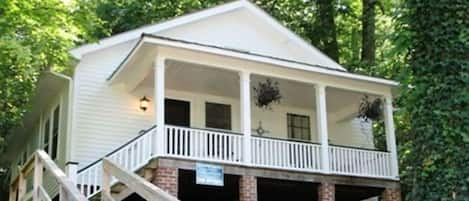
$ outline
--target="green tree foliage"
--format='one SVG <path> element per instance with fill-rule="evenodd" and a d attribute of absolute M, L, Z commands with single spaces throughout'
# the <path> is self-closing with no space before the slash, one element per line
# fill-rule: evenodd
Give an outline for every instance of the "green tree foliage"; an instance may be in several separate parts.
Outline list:
<path fill-rule="evenodd" d="M 402 19 L 408 26 L 407 30 L 412 38 L 408 62 L 411 75 L 411 88 L 405 92 L 405 107 L 409 115 L 410 129 L 403 143 L 405 153 L 401 156 L 404 162 L 403 176 L 411 191 L 406 198 L 410 200 L 469 200 L 469 155 L 467 151 L 469 146 L 469 1 L 463 0 L 407 0 L 406 5 L 407 12 Z"/>
<path fill-rule="evenodd" d="M 144 1 L 138 0 L 97 0 L 93 3 L 96 5 L 96 13 L 104 23 L 104 29 L 94 32 L 95 36 L 99 38 L 119 33 L 153 23 L 168 19 L 185 14 L 203 9 L 225 2 L 224 0 L 177 0 L 173 1 L 163 0 L 148 0 Z"/>
<path fill-rule="evenodd" d="M 60 71 L 70 71 L 70 57 L 67 50 L 76 44 L 91 39 L 88 29 L 99 29 L 99 19 L 95 17 L 88 3 L 71 1 L 67 4 L 60 0 L 2 0 L 0 4 L 0 153 L 3 153 L 6 144 L 5 140 L 15 127 L 21 126 L 22 115 L 29 110 L 29 100 L 33 91 L 37 77 L 41 71 L 50 68 Z M 8 182 L 4 169 L 0 167 L 0 181 Z M 4 168 L 8 164 L 2 164 Z M 7 193 L 0 193 L 2 196 Z"/>
<path fill-rule="evenodd" d="M 85 10 L 91 8 L 82 4 L 78 6 L 72 2 L 65 4 L 59 0 L 47 0 L 43 1 L 33 0 L 11 0 L 7 1 L 0 1 L 0 57 L 0 79 L 0 93 L 1 97 L 0 102 L 0 141 L 4 140 L 10 129 L 19 125 L 21 117 L 27 110 L 27 105 L 36 79 L 40 72 L 47 68 L 53 68 L 58 71 L 66 71 L 69 67 L 70 58 L 68 51 L 75 43 L 90 39 L 91 37 L 86 30 L 88 28 L 96 29 L 98 26 L 94 22 L 99 22 L 98 18 L 93 18 L 91 12 L 85 12 Z M 91 19 L 95 19 L 93 23 L 94 24 L 84 23 Z M 0 146 L 0 151 L 2 151 L 2 146 Z"/>
<path fill-rule="evenodd" d="M 100 20 L 96 18 L 88 4 L 84 3 L 70 2 L 65 5 L 63 1 L 57 0 L 10 0 L 8 1 L 0 1 L 0 54 L 2 57 L 0 59 L 0 92 L 1 96 L 0 103 L 0 140 L 4 138 L 12 128 L 19 125 L 21 117 L 27 110 L 26 103 L 28 103 L 36 79 L 40 72 L 45 69 L 52 68 L 57 71 L 70 71 L 70 65 L 71 60 L 68 51 L 74 44 L 86 41 L 91 39 L 88 29 L 99 29 L 99 24 Z"/>
<path fill-rule="evenodd" d="M 319 47 L 322 50 L 330 57 L 339 63 L 339 49 L 337 39 L 335 18 L 335 14 L 336 10 L 334 6 L 335 5 L 334 1 L 330 0 L 317 0 L 316 4 L 317 8 L 316 13 L 317 13 L 316 22 L 316 26 L 313 26 L 314 33 L 322 37 L 311 37 L 316 38 L 320 40 L 311 41 Z"/>
<path fill-rule="evenodd" d="M 465 0 L 254 0 L 252 1 L 306 40 L 319 48 L 352 72 L 397 80 L 401 82 L 400 94 L 395 101 L 395 120 L 400 159 L 400 166 L 403 190 L 409 200 L 469 200 L 468 190 L 469 186 L 469 156 L 466 152 L 469 142 L 469 30 L 469 2 Z M 22 115 L 28 110 L 28 101 L 40 72 L 47 68 L 70 73 L 71 60 L 67 50 L 77 44 L 104 37 L 220 4 L 230 0 L 48 0 L 0 0 L 0 154 L 5 144 L 5 136 L 15 127 L 19 126 Z M 385 146 L 382 122 L 375 124 L 379 148 Z"/>

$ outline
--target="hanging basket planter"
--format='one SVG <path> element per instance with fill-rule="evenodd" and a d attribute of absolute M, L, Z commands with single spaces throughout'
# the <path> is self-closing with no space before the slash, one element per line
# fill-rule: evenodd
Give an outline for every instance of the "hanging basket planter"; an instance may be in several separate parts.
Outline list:
<path fill-rule="evenodd" d="M 278 82 L 273 82 L 271 79 L 267 78 L 265 82 L 259 82 L 257 86 L 253 87 L 253 89 L 255 93 L 255 105 L 260 108 L 264 109 L 268 109 L 270 110 L 273 108 L 271 107 L 273 103 L 279 104 L 282 97 L 278 86 Z"/>
<path fill-rule="evenodd" d="M 363 119 L 366 121 L 370 120 L 374 121 L 379 120 L 381 119 L 383 114 L 382 107 L 383 101 L 379 98 L 373 99 L 375 100 L 370 100 L 368 96 L 366 95 L 365 94 L 359 106 L 358 117 Z"/>

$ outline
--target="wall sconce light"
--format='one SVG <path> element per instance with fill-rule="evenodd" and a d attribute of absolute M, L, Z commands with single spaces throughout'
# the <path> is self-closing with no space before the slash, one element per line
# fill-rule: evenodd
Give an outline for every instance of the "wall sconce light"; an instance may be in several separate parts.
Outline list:
<path fill-rule="evenodd" d="M 150 100 L 145 96 L 143 96 L 140 100 L 140 109 L 144 111 L 146 111 L 149 105 Z"/>

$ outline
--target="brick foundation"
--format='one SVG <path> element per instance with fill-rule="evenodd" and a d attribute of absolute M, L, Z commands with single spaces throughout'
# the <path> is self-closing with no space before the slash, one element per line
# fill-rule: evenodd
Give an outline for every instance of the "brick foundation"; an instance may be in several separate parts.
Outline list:
<path fill-rule="evenodd" d="M 396 188 L 387 188 L 383 191 L 382 196 L 382 201 L 401 201 L 401 193 L 400 189 Z"/>
<path fill-rule="evenodd" d="M 335 201 L 335 185 L 330 183 L 321 183 L 318 188 L 318 201 Z"/>
<path fill-rule="evenodd" d="M 240 201 L 257 201 L 257 179 L 253 176 L 241 176 L 239 182 L 239 188 L 240 192 L 239 193 Z"/>
<path fill-rule="evenodd" d="M 155 171 L 154 178 L 152 183 L 159 187 L 165 191 L 176 197 L 178 196 L 178 169 L 176 168 L 162 167 L 157 167 Z"/>

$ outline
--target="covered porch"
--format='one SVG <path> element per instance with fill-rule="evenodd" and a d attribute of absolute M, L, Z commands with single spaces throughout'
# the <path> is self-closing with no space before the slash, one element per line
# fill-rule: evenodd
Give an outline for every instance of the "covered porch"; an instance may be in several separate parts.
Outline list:
<path fill-rule="evenodd" d="M 379 178 L 397 179 L 397 165 L 392 114 L 391 93 L 389 83 L 379 83 L 380 79 L 350 74 L 283 60 L 224 49 L 180 42 L 159 44 L 165 40 L 157 38 L 148 38 L 148 41 L 142 40 L 109 79 L 110 84 L 133 94 L 137 100 L 146 96 L 150 102 L 146 110 L 154 119 L 156 126 L 153 141 L 153 153 L 157 156 L 168 156 L 179 158 L 282 169 Z M 383 116 L 386 127 L 386 150 L 377 150 L 373 137 L 371 122 L 358 118 L 359 108 L 365 96 L 370 100 L 383 99 Z M 266 84 L 268 79 L 277 86 L 281 96 L 280 101 L 263 108 L 257 106 L 257 100 L 259 84 Z M 317 69 L 334 72 L 313 72 Z M 337 77 L 330 73 L 338 73 Z"/>

